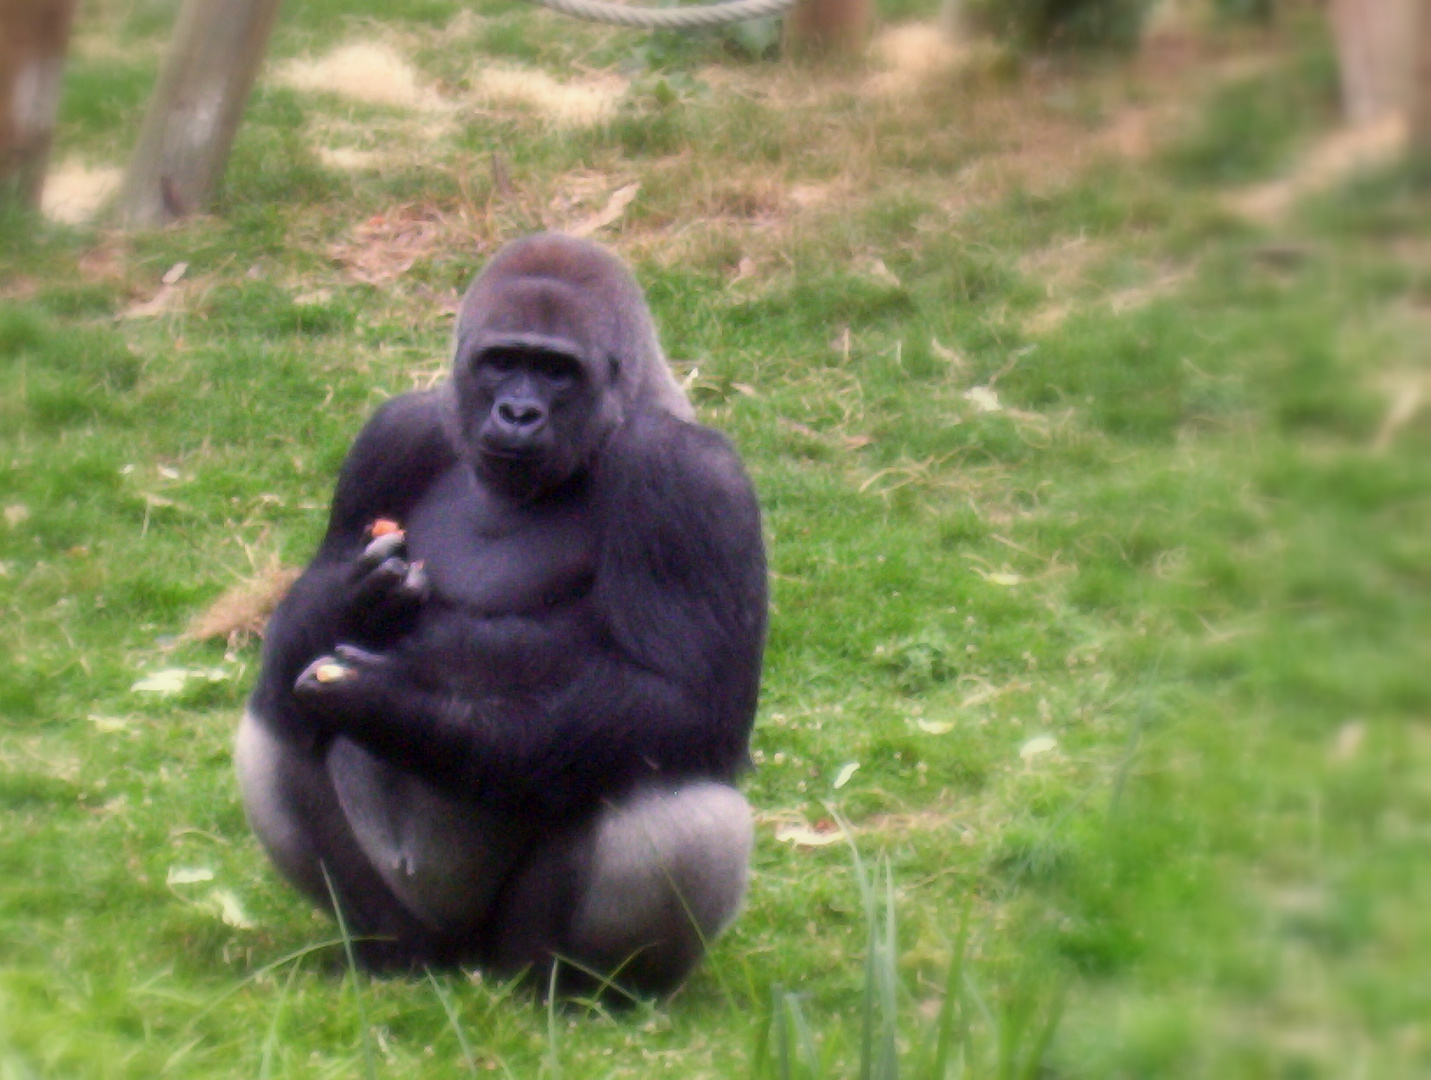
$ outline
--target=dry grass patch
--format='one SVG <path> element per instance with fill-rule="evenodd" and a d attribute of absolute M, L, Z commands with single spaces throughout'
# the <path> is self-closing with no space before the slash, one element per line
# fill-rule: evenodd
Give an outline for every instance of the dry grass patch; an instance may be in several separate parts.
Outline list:
<path fill-rule="evenodd" d="M 443 111 L 451 107 L 433 86 L 420 79 L 414 67 L 393 46 L 377 41 L 356 41 L 341 46 L 319 58 L 297 58 L 278 65 L 271 78 L 279 85 L 310 93 L 326 93 L 365 104 L 423 111 Z"/>
<path fill-rule="evenodd" d="M 330 245 L 327 253 L 356 281 L 376 286 L 388 285 L 407 273 L 418 260 L 442 250 L 457 250 L 474 254 L 490 245 L 486 233 L 466 211 L 446 212 L 429 205 L 401 204 L 374 215 L 353 227 L 348 238 Z"/>
<path fill-rule="evenodd" d="M 253 636 L 261 636 L 270 614 L 299 575 L 298 569 L 279 566 L 275 560 L 267 568 L 229 588 L 207 609 L 195 618 L 185 633 L 189 639 L 200 641 L 221 639 L 243 643 Z"/>
<path fill-rule="evenodd" d="M 93 218 L 119 189 L 123 171 L 118 166 L 93 166 L 77 160 L 67 159 L 49 169 L 46 176 L 41 201 L 41 211 L 52 220 L 70 225 L 80 224 Z"/>
<path fill-rule="evenodd" d="M 469 77 L 474 99 L 491 107 L 516 109 L 536 114 L 544 120 L 565 127 L 592 126 L 610 119 L 628 88 L 628 81 L 614 73 L 596 72 L 577 79 L 561 81 L 541 70 L 510 65 L 492 65 L 483 63 L 472 66 Z"/>

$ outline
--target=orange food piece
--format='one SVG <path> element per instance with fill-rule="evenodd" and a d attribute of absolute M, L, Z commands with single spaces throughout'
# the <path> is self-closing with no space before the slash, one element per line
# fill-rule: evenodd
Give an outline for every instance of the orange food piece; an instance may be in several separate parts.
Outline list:
<path fill-rule="evenodd" d="M 397 522 L 384 518 L 379 518 L 373 522 L 370 528 L 371 535 L 376 538 L 396 532 L 402 532 L 401 526 Z"/>

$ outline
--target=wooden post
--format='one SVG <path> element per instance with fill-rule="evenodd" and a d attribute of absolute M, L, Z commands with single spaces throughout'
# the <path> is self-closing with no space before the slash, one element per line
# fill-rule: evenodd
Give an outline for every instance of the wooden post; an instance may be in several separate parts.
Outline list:
<path fill-rule="evenodd" d="M 130 226 L 159 226 L 208 207 L 223 172 L 279 7 L 279 0 L 184 0 L 160 77 L 152 97 L 118 200 L 120 218 Z"/>
<path fill-rule="evenodd" d="M 37 206 L 43 184 L 59 99 L 62 73 L 75 0 L 0 0 L 0 201 L 16 201 L 27 206 Z"/>
<path fill-rule="evenodd" d="M 1421 0 L 1416 9 L 1412 31 L 1414 60 L 1411 99 L 1409 103 L 1409 139 L 1410 151 L 1418 174 L 1424 181 L 1431 182 L 1431 0 Z"/>
<path fill-rule="evenodd" d="M 831 55 L 854 56 L 862 53 L 868 41 L 874 8 L 873 0 L 800 0 L 784 18 L 784 48 L 793 55 Z"/>
<path fill-rule="evenodd" d="M 1339 61 L 1346 119 L 1355 126 L 1372 123 L 1403 107 L 1407 99 L 1411 68 L 1410 29 L 1416 8 L 1425 6 L 1430 0 L 1331 0 L 1330 11 Z"/>

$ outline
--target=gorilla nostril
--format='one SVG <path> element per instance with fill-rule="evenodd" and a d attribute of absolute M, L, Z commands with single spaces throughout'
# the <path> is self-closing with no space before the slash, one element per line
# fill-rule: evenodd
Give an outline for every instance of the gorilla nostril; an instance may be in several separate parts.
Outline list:
<path fill-rule="evenodd" d="M 500 402 L 497 408 L 497 413 L 500 420 L 506 424 L 514 427 L 527 428 L 535 426 L 544 418 L 543 410 L 533 404 L 505 402 Z"/>

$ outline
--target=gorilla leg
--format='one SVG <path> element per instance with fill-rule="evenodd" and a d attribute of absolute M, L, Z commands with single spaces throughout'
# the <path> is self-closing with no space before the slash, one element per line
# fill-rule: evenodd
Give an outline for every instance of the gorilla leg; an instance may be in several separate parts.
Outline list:
<path fill-rule="evenodd" d="M 701 958 L 705 948 L 735 916 L 744 894 L 753 835 L 749 805 L 733 787 L 710 781 L 694 781 L 672 788 L 642 787 L 619 802 L 605 806 L 587 825 L 541 847 L 519 874 L 508 893 L 492 930 L 497 966 L 508 971 L 528 966 L 538 973 L 549 971 L 553 955 L 595 973 L 614 974 L 616 983 L 641 993 L 659 994 L 673 990 Z"/>
<path fill-rule="evenodd" d="M 378 969 L 407 967 L 426 962 L 441 962 L 454 954 L 457 945 L 432 929 L 399 900 L 372 863 L 343 809 L 324 756 L 300 748 L 271 734 L 263 724 L 246 712 L 240 727 L 234 755 L 244 804 L 252 828 L 281 874 L 318 906 L 331 912 L 335 893 L 341 900 L 345 922 L 358 941 L 354 945 L 364 965 Z"/>

